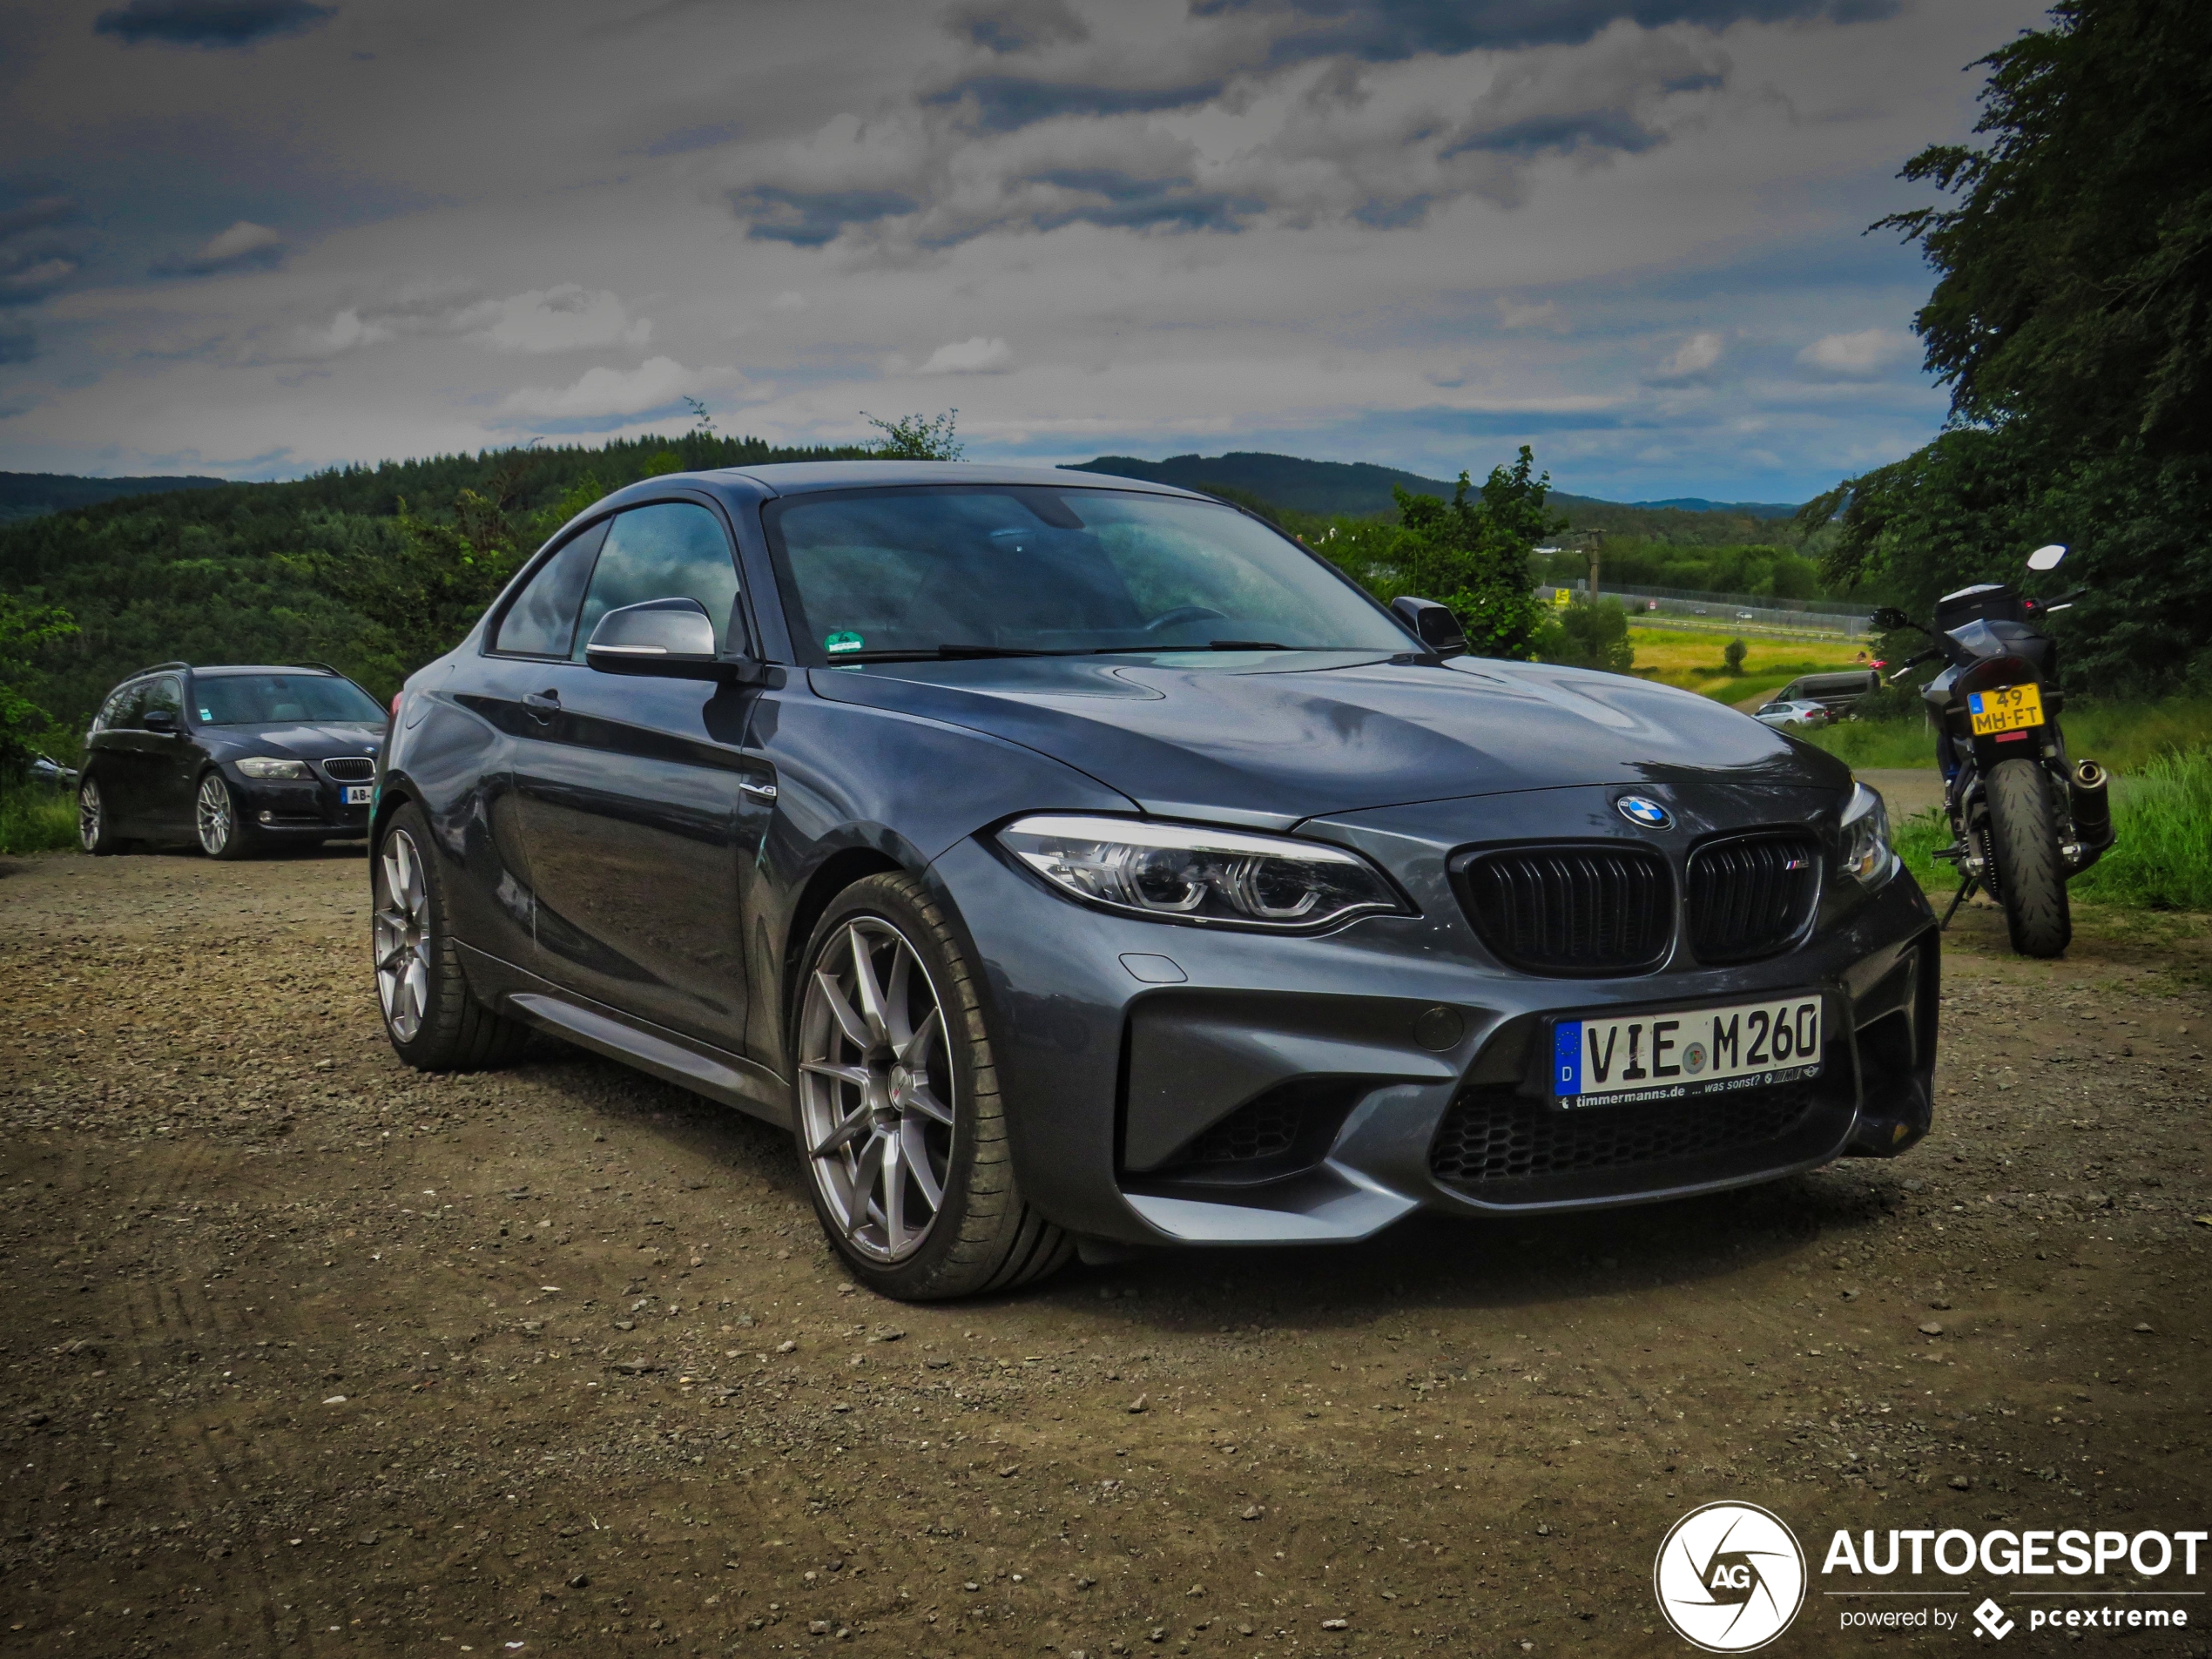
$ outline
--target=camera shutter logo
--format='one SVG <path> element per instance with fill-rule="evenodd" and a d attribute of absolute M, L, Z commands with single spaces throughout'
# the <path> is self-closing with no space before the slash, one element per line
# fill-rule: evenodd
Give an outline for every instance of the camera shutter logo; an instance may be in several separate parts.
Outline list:
<path fill-rule="evenodd" d="M 1754 1505 L 1717 1501 L 1693 1511 L 1676 1522 L 1662 1542 L 1655 1566 L 1654 1588 L 1662 1614 L 1681 1637 L 1709 1653 L 1743 1653 L 1762 1648 L 1783 1634 L 1803 1606 L 1808 1574 L 1803 1552 L 1787 1526 L 1772 1514 Z"/>
<path fill-rule="evenodd" d="M 2016 1628 L 2015 1622 L 2006 1615 L 2003 1608 L 1993 1600 L 1986 1599 L 1975 1609 L 1973 1616 L 1978 1625 L 1993 1639 L 2000 1641 Z"/>

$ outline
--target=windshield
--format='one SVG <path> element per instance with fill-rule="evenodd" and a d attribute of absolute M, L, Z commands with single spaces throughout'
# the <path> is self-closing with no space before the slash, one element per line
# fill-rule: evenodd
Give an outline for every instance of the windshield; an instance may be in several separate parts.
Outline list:
<path fill-rule="evenodd" d="M 291 722 L 383 724 L 385 711 L 355 685 L 335 676 L 298 674 L 196 675 L 194 680 L 195 713 L 199 724 L 212 725 L 270 725 Z"/>
<path fill-rule="evenodd" d="M 791 623 L 808 660 L 831 663 L 912 656 L 1275 648 L 1406 651 L 1419 647 L 1388 616 L 1322 562 L 1246 516 L 1214 503 L 1116 491 L 993 486 L 949 489 L 879 489 L 776 502 L 768 517 Z"/>

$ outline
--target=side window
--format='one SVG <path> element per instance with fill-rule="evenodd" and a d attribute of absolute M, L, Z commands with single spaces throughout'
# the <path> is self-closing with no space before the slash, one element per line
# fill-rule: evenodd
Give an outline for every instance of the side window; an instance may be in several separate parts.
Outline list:
<path fill-rule="evenodd" d="M 493 648 L 501 652 L 564 658 L 570 654 L 578 612 L 597 555 L 607 534 L 607 522 L 589 528 L 560 549 L 536 572 L 509 606 L 499 624 Z"/>
<path fill-rule="evenodd" d="M 127 725 L 126 715 L 134 690 L 133 686 L 126 685 L 113 691 L 100 709 L 97 722 L 97 729 L 104 732 Z"/>
<path fill-rule="evenodd" d="M 138 711 L 138 718 L 134 724 L 144 725 L 144 715 L 158 709 L 169 711 L 178 729 L 183 725 L 183 706 L 181 682 L 176 676 L 164 676 L 147 685 L 144 705 Z"/>
<path fill-rule="evenodd" d="M 660 598 L 689 597 L 701 604 L 713 622 L 718 651 L 728 648 L 728 632 L 738 588 L 732 553 L 718 520 L 707 508 L 691 503 L 661 503 L 631 509 L 615 517 L 592 577 L 574 638 L 571 657 L 581 662 L 593 629 L 608 610 Z"/>
<path fill-rule="evenodd" d="M 151 688 L 150 683 L 142 681 L 132 684 L 118 694 L 120 705 L 112 724 L 120 729 L 136 729 L 141 725 L 148 692 Z"/>

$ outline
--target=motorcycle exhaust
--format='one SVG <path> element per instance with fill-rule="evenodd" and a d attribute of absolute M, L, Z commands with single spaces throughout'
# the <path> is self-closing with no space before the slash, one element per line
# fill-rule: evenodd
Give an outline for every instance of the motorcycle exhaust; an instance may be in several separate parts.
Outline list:
<path fill-rule="evenodd" d="M 2103 850 L 2114 840 L 2111 824 L 2107 771 L 2094 759 L 2085 759 L 2077 763 L 2068 780 L 2070 806 L 2076 833 L 2084 849 Z"/>

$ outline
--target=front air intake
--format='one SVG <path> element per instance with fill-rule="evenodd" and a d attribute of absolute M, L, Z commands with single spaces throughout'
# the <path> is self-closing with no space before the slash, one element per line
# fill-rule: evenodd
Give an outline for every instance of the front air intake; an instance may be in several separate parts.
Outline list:
<path fill-rule="evenodd" d="M 1666 864 L 1656 853 L 1635 846 L 1595 845 L 1513 849 L 1478 854 L 1455 868 L 1462 904 L 1481 940 L 1502 961 L 1530 972 L 1560 976 L 1595 976 L 1643 971 L 1657 966 L 1667 952 L 1672 930 L 1673 890 Z"/>
<path fill-rule="evenodd" d="M 1820 887 L 1820 846 L 1813 835 L 1784 830 L 1737 837 L 1701 846 L 1691 859 L 1689 875 L 1689 921 L 1691 948 L 1702 962 L 1712 963 L 1742 962 L 1774 954 L 1791 945 L 1811 919 Z"/>

